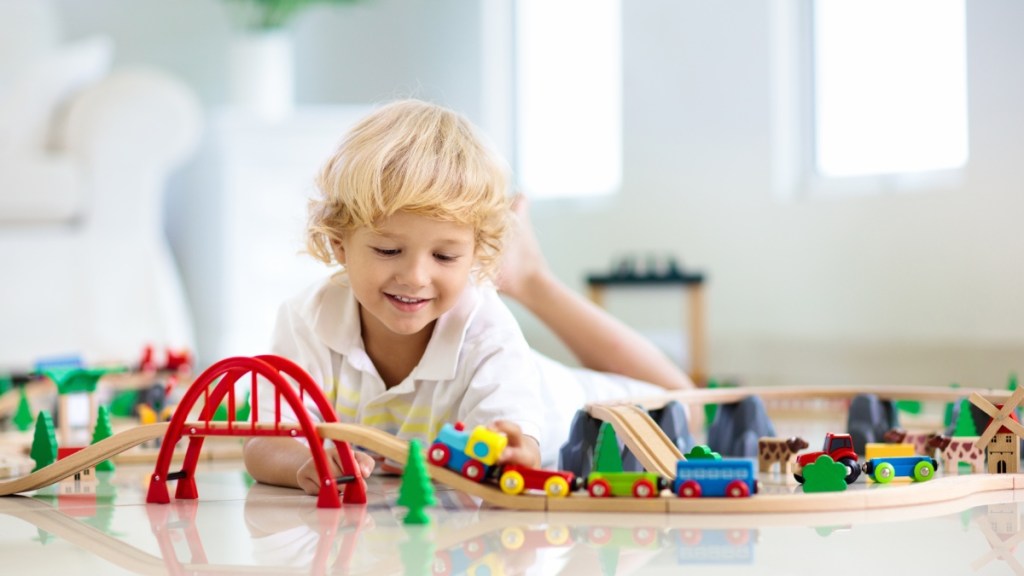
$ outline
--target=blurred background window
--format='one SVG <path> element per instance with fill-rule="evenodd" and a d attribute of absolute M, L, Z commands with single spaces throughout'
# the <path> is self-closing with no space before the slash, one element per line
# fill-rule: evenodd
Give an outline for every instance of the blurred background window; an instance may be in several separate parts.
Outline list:
<path fill-rule="evenodd" d="M 966 72 L 965 7 L 963 0 L 816 0 L 813 9 L 813 64 L 815 171 L 823 177 L 846 177 L 948 170 L 963 167 L 968 159 L 968 134 Z"/>
<path fill-rule="evenodd" d="M 515 74 L 516 127 L 515 166 L 519 186 L 534 198 L 575 197 L 611 194 L 620 188 L 622 176 L 622 45 L 620 0 L 521 0 L 515 3 Z"/>

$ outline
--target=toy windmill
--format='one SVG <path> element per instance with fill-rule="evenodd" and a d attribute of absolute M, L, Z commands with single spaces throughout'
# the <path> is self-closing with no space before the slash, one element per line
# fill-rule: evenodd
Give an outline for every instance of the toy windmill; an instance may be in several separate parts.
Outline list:
<path fill-rule="evenodd" d="M 971 403 L 991 417 L 991 421 L 975 443 L 975 446 L 986 450 L 988 464 L 987 469 L 989 473 L 1017 473 L 1020 465 L 1020 437 L 1024 437 L 1024 427 L 1017 419 L 1015 412 L 1024 399 L 1024 388 L 1018 388 L 1003 405 L 997 406 L 976 392 L 972 393 L 969 399 Z"/>

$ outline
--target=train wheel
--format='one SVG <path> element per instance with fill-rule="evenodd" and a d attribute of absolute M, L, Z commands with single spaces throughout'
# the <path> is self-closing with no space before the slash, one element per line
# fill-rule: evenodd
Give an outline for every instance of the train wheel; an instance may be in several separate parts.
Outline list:
<path fill-rule="evenodd" d="M 912 476 L 913 480 L 919 482 L 923 482 L 929 480 L 934 477 L 935 467 L 930 461 L 921 461 L 915 465 Z"/>
<path fill-rule="evenodd" d="M 733 529 L 726 532 L 726 541 L 733 546 L 744 546 L 750 543 L 750 530 L 744 529 Z"/>
<path fill-rule="evenodd" d="M 487 551 L 487 543 L 482 538 L 478 537 L 463 543 L 462 549 L 465 556 L 471 560 L 475 560 L 484 556 Z"/>
<path fill-rule="evenodd" d="M 515 495 L 522 493 L 525 488 L 525 482 L 521 473 L 513 470 L 505 472 L 501 477 L 499 482 L 501 490 L 506 494 Z"/>
<path fill-rule="evenodd" d="M 548 544 L 552 546 L 562 546 L 568 543 L 572 536 L 570 529 L 566 526 L 547 526 L 545 533 L 545 537 Z"/>
<path fill-rule="evenodd" d="M 633 543 L 639 547 L 647 547 L 651 546 L 657 542 L 658 532 L 651 528 L 635 528 L 632 535 Z"/>
<path fill-rule="evenodd" d="M 439 576 L 449 576 L 453 571 L 453 566 L 454 564 L 451 555 L 448 551 L 439 551 L 435 556 L 432 565 L 432 574 Z"/>
<path fill-rule="evenodd" d="M 702 490 L 698 482 L 694 480 L 687 480 L 680 485 L 677 492 L 677 496 L 684 498 L 697 498 L 701 497 Z"/>
<path fill-rule="evenodd" d="M 469 460 L 463 465 L 462 472 L 463 476 L 475 482 L 481 482 L 484 478 L 485 473 L 483 464 L 473 460 Z"/>
<path fill-rule="evenodd" d="M 447 466 L 451 456 L 450 449 L 447 445 L 440 443 L 436 443 L 431 446 L 428 456 L 429 461 L 433 464 L 444 467 Z"/>
<path fill-rule="evenodd" d="M 596 546 L 603 546 L 608 544 L 612 540 L 613 534 L 613 529 L 606 527 L 593 527 L 589 529 L 588 538 L 589 543 Z"/>
<path fill-rule="evenodd" d="M 593 497 L 597 497 L 599 498 L 611 496 L 611 487 L 607 480 L 602 479 L 598 479 L 590 483 L 588 490 L 589 494 Z"/>
<path fill-rule="evenodd" d="M 748 485 L 744 482 L 740 480 L 734 480 L 727 485 L 726 488 L 725 493 L 727 497 L 737 498 L 750 496 L 750 491 Z"/>
<path fill-rule="evenodd" d="M 544 488 L 547 495 L 553 497 L 563 497 L 567 496 L 570 490 L 568 482 L 566 479 L 560 476 L 551 476 L 545 481 Z"/>
<path fill-rule="evenodd" d="M 875 466 L 872 478 L 877 482 L 881 484 L 886 484 L 892 481 L 892 479 L 896 476 L 894 466 L 888 462 L 882 462 Z"/>
<path fill-rule="evenodd" d="M 520 528 L 516 527 L 507 527 L 501 531 L 500 541 L 504 549 L 512 551 L 519 550 L 524 545 L 526 538 L 524 531 Z"/>
<path fill-rule="evenodd" d="M 632 487 L 632 493 L 635 498 L 650 498 L 657 495 L 654 484 L 652 481 L 646 478 L 641 478 L 634 483 Z"/>
<path fill-rule="evenodd" d="M 679 532 L 678 537 L 681 544 L 688 547 L 697 546 L 702 542 L 702 531 L 699 529 L 684 529 Z"/>

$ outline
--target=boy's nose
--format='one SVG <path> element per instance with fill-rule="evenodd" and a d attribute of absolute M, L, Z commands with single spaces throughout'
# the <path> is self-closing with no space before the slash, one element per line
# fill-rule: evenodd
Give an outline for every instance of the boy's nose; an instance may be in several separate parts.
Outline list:
<path fill-rule="evenodd" d="M 398 281 L 404 285 L 416 288 L 422 287 L 429 283 L 429 277 L 428 262 L 417 258 L 410 261 L 408 265 L 399 272 Z"/>

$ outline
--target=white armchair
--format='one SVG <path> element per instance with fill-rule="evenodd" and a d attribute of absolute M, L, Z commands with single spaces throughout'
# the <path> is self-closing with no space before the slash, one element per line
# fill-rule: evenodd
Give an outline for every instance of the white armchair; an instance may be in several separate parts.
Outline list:
<path fill-rule="evenodd" d="M 163 196 L 169 176 L 198 146 L 202 114 L 195 95 L 178 80 L 154 70 L 106 72 L 113 49 L 107 39 L 92 39 L 51 51 L 17 73 L 0 74 L 0 368 L 23 368 L 46 356 L 78 354 L 88 361 L 130 361 L 138 358 L 146 344 L 195 350 L 192 321 L 163 227 Z M 0 54 L 11 54 L 10 38 L 0 30 Z M 33 125 L 32 114 L 42 120 Z"/>

